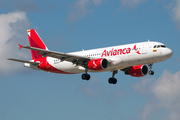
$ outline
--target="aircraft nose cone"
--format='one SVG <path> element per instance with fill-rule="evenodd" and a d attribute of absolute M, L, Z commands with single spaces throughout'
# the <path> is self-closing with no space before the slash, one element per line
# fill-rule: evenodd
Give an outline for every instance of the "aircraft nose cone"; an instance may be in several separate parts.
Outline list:
<path fill-rule="evenodd" d="M 168 58 L 172 57 L 173 53 L 173 51 L 171 49 L 167 48 L 166 51 L 166 55 Z"/>

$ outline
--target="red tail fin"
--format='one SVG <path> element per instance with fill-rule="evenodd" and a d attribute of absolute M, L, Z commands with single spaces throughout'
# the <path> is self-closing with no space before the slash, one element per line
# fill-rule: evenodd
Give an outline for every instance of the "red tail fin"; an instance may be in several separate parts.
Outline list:
<path fill-rule="evenodd" d="M 37 33 L 34 29 L 31 29 L 27 31 L 29 39 L 30 47 L 33 47 L 47 50 L 47 47 L 46 46 Z M 43 56 L 37 53 L 39 52 L 32 50 L 31 51 L 33 61 L 34 60 L 40 58 L 44 57 Z"/>

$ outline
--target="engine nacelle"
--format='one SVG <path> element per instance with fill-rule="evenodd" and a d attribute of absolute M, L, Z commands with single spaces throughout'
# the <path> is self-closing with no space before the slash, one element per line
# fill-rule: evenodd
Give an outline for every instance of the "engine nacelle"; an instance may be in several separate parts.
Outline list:
<path fill-rule="evenodd" d="M 129 75 L 133 76 L 134 77 L 141 77 L 147 75 L 148 71 L 148 67 L 145 65 L 136 65 L 138 66 L 133 66 L 129 68 Z"/>
<path fill-rule="evenodd" d="M 91 70 L 99 70 L 97 71 L 102 70 L 103 70 L 107 68 L 108 66 L 108 61 L 107 60 L 103 58 L 99 58 L 99 59 L 90 60 L 88 64 L 88 68 Z"/>

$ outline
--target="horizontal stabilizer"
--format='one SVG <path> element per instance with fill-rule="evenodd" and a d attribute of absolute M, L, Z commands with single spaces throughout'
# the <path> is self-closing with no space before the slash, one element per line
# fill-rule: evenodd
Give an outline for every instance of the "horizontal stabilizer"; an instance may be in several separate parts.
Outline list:
<path fill-rule="evenodd" d="M 16 61 L 16 62 L 29 63 L 35 65 L 39 65 L 41 63 L 28 61 L 22 60 L 21 60 L 9 58 L 8 60 Z"/>

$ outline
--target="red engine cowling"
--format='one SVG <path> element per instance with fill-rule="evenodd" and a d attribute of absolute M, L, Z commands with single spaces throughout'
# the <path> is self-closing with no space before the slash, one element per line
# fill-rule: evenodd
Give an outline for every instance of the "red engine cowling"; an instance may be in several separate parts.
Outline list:
<path fill-rule="evenodd" d="M 136 65 L 138 66 L 133 66 L 129 68 L 129 75 L 133 76 L 134 77 L 140 77 L 145 76 L 148 72 L 148 67 L 145 65 Z"/>
<path fill-rule="evenodd" d="M 107 68 L 108 66 L 108 61 L 107 60 L 103 58 L 99 58 L 99 59 L 90 60 L 88 64 L 88 68 L 91 70 L 103 70 Z"/>

